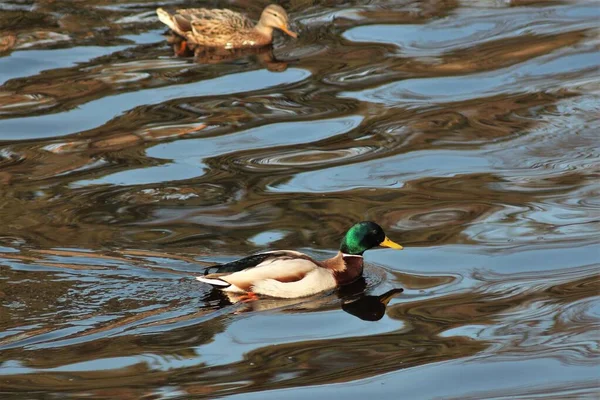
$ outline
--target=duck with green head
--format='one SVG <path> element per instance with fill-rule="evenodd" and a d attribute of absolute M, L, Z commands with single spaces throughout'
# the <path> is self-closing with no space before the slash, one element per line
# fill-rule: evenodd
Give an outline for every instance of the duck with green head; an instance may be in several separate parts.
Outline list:
<path fill-rule="evenodd" d="M 362 276 L 363 268 L 363 252 L 379 246 L 401 250 L 402 246 L 388 239 L 382 228 L 374 222 L 365 221 L 354 225 L 347 232 L 341 243 L 339 252 L 335 257 L 322 261 L 318 261 L 303 253 L 287 250 L 281 250 L 259 253 L 230 263 L 212 266 L 207 268 L 204 276 L 198 276 L 197 280 L 209 284 L 218 289 L 239 294 L 246 300 L 256 299 L 260 295 L 282 298 L 294 298 L 307 296 L 348 284 Z M 214 269 L 214 273 L 207 273 Z"/>

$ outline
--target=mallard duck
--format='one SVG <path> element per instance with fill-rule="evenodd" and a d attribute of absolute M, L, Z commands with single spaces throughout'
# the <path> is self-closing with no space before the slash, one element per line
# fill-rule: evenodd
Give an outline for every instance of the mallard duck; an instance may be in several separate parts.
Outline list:
<path fill-rule="evenodd" d="M 272 42 L 274 28 L 281 30 L 290 36 L 296 38 L 297 34 L 289 29 L 287 12 L 280 6 L 271 4 L 264 9 L 258 22 L 255 26 L 252 21 L 243 15 L 228 9 L 179 9 L 173 15 L 160 8 L 156 10 L 159 20 L 165 24 L 177 34 L 183 37 L 190 44 L 208 47 L 223 47 L 228 49 L 266 46 Z M 186 42 L 182 42 L 181 47 L 185 51 Z"/>
<path fill-rule="evenodd" d="M 351 283 L 362 276 L 363 268 L 363 252 L 378 246 L 387 247 L 401 250 L 402 246 L 387 238 L 382 228 L 374 222 L 365 221 L 354 225 L 349 229 L 341 243 L 338 254 L 332 258 L 322 261 L 318 261 L 305 254 L 296 251 L 284 250 L 270 251 L 256 254 L 229 263 L 208 267 L 205 271 L 205 275 L 196 277 L 199 281 L 207 283 L 220 290 L 241 294 L 245 300 L 256 300 L 259 295 L 281 298 L 293 298 L 304 297 Z M 214 273 L 208 273 L 214 269 Z"/>

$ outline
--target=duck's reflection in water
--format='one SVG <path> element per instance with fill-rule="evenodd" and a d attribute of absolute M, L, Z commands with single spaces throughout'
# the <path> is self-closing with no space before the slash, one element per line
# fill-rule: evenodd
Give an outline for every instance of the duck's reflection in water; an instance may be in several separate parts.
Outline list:
<path fill-rule="evenodd" d="M 338 291 L 338 296 L 342 299 L 341 308 L 346 312 L 362 320 L 369 321 L 379 321 L 385 314 L 387 306 L 390 300 L 404 291 L 402 288 L 394 288 L 380 295 L 371 295 L 366 293 L 367 283 L 363 276 L 361 278 L 349 285 L 341 287 Z"/>
<path fill-rule="evenodd" d="M 167 36 L 167 41 L 172 47 L 175 56 L 184 57 L 194 57 L 195 62 L 202 64 L 215 64 L 228 62 L 247 57 L 252 57 L 256 59 L 258 63 L 271 72 L 284 72 L 287 68 L 289 63 L 277 59 L 273 53 L 273 46 L 266 46 L 254 48 L 234 49 L 228 49 L 213 47 L 198 46 L 190 43 L 184 42 L 182 38 L 175 35 Z"/>
<path fill-rule="evenodd" d="M 342 310 L 365 321 L 379 321 L 385 314 L 388 303 L 394 297 L 404 291 L 402 288 L 394 288 L 380 295 L 363 295 L 356 299 L 342 302 Z"/>
<path fill-rule="evenodd" d="M 266 311 L 279 309 L 288 312 L 328 311 L 341 306 L 342 310 L 364 321 L 377 321 L 383 318 L 390 300 L 405 290 L 401 288 L 395 288 L 379 295 L 372 295 L 365 292 L 367 284 L 363 277 L 351 284 L 339 288 L 336 294 L 341 303 L 337 301 L 332 302 L 332 296 L 320 296 L 313 298 L 282 299 L 263 297 L 257 300 L 248 302 L 241 301 L 242 297 L 237 294 L 214 290 L 205 301 L 220 308 L 230 305 L 238 306 L 234 313 L 240 313 Z"/>

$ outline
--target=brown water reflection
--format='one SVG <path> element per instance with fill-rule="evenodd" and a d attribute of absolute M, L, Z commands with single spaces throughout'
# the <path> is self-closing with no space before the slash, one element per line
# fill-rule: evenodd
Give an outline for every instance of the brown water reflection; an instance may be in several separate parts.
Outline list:
<path fill-rule="evenodd" d="M 175 57 L 154 12 L 159 2 L 56 1 L 8 1 L 0 5 L 0 391 L 1 398 L 301 398 L 378 396 L 384 398 L 595 398 L 597 390 L 600 201 L 598 6 L 586 1 L 506 1 L 288 2 L 283 4 L 301 34 L 297 42 L 276 38 L 273 48 L 254 54 L 204 52 L 193 58 Z M 264 299 L 254 304 L 235 304 L 192 279 L 205 266 L 263 249 L 296 248 L 327 258 L 349 225 L 364 219 L 374 219 L 407 248 L 404 252 L 368 251 L 365 280 L 352 287 L 293 302 Z M 258 16 L 266 2 L 214 3 Z M 184 8 L 198 4 L 187 0 L 176 4 Z"/>

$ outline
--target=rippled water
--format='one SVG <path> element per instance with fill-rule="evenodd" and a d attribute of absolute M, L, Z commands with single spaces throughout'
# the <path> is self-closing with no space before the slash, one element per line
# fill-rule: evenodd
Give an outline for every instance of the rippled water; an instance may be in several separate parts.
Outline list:
<path fill-rule="evenodd" d="M 266 399 L 363 398 L 367 395 L 390 399 L 597 398 L 600 307 L 600 144 L 599 4 L 593 1 L 538 1 L 534 0 L 314 2 L 298 0 L 284 3 L 300 36 L 297 41 L 278 36 L 273 50 L 245 54 L 201 53 L 198 60 L 175 58 L 152 11 L 164 1 L 83 2 L 14 0 L 0 3 L 0 395 L 3 399 L 62 398 L 199 398 Z M 294 301 L 261 300 L 249 305 L 234 305 L 193 278 L 204 266 L 265 249 L 300 249 L 320 258 L 333 255 L 346 228 L 363 218 L 378 221 L 405 249 L 368 251 L 365 279 L 339 291 Z M 239 1 L 210 3 L 258 15 L 265 3 Z M 175 3 L 182 8 L 200 4 L 188 0 Z"/>

